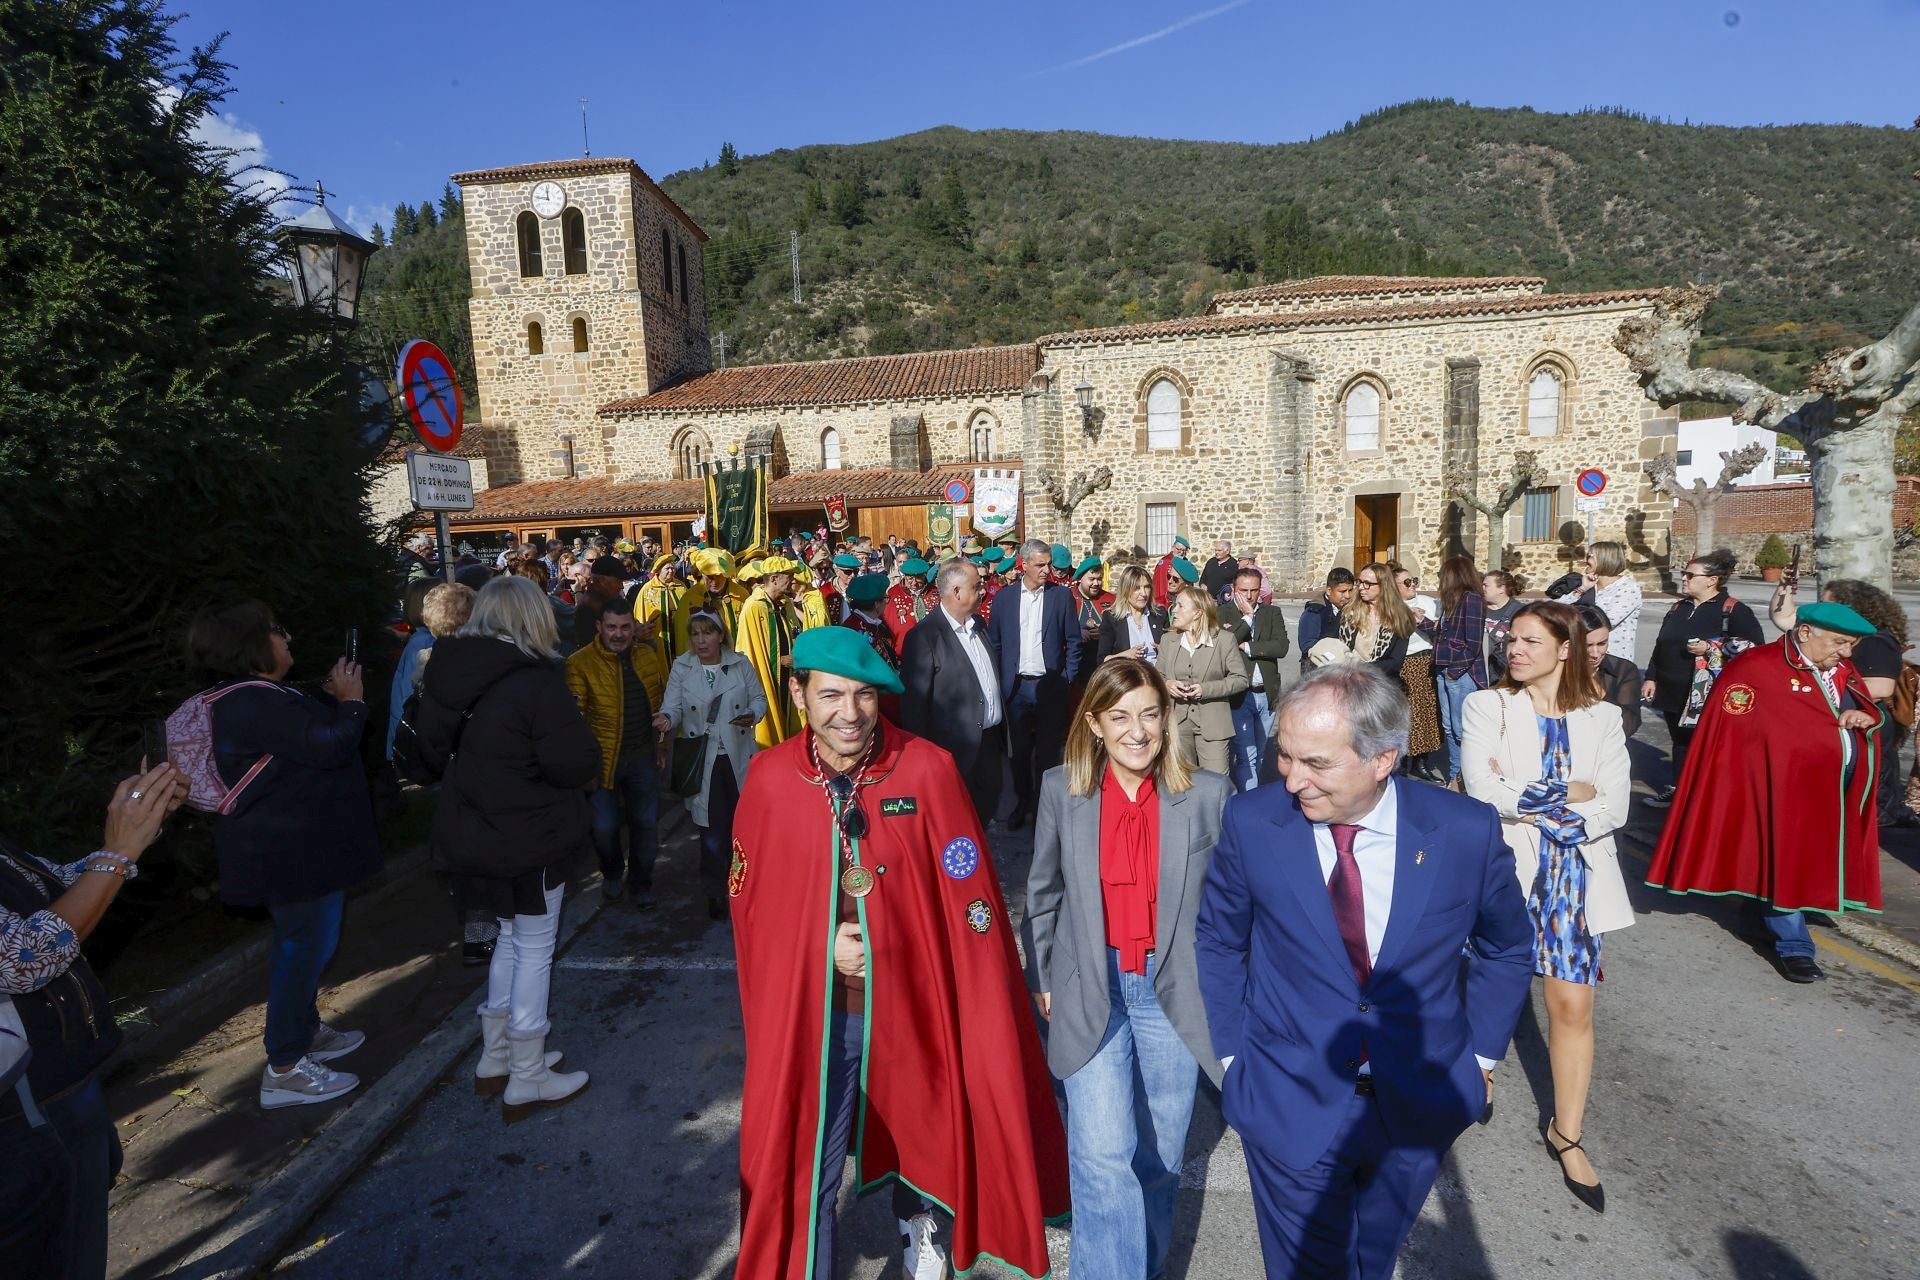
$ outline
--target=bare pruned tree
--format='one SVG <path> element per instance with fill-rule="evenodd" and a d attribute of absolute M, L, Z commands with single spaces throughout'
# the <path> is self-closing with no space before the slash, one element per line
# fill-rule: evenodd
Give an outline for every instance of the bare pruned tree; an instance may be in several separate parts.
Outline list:
<path fill-rule="evenodd" d="M 1821 580 L 1852 576 L 1888 588 L 1891 581 L 1893 541 L 1894 437 L 1900 418 L 1920 402 L 1920 304 L 1915 305 L 1882 340 L 1864 347 L 1831 353 L 1815 366 L 1805 388 L 1785 395 L 1743 374 L 1690 364 L 1703 313 L 1719 293 L 1714 286 L 1689 285 L 1664 291 L 1655 299 L 1653 315 L 1624 320 L 1613 343 L 1627 358 L 1649 398 L 1665 407 L 1690 399 L 1734 406 L 1734 420 L 1792 433 L 1805 444 L 1811 465 L 1814 506 L 1815 567 Z"/>
<path fill-rule="evenodd" d="M 1540 472 L 1537 452 L 1530 450 L 1515 451 L 1513 464 L 1507 480 L 1492 501 L 1483 500 L 1475 494 L 1464 468 L 1456 466 L 1449 470 L 1443 479 L 1450 498 L 1485 517 L 1489 526 L 1489 556 L 1502 545 L 1500 522 L 1526 492 L 1536 485 Z M 1465 532 L 1470 537 L 1472 530 L 1470 526 Z"/>
<path fill-rule="evenodd" d="M 1031 474 L 1033 481 L 1048 497 L 1057 511 L 1056 526 L 1058 540 L 1071 543 L 1071 514 L 1091 493 L 1110 487 L 1112 475 L 1109 466 L 1101 465 L 1091 471 L 1077 473 L 1064 485 L 1049 469 L 1043 466 L 1033 468 Z"/>
<path fill-rule="evenodd" d="M 1731 490 L 1736 480 L 1750 473 L 1767 459 L 1768 448 L 1764 443 L 1756 442 L 1737 450 L 1719 453 L 1723 463 L 1719 477 L 1711 485 L 1697 477 L 1690 486 L 1682 485 L 1676 477 L 1677 458 L 1673 453 L 1663 454 L 1648 461 L 1644 468 L 1654 488 L 1686 503 L 1694 510 L 1695 532 L 1693 555 L 1697 556 L 1716 547 L 1715 513 L 1720 500 Z"/>

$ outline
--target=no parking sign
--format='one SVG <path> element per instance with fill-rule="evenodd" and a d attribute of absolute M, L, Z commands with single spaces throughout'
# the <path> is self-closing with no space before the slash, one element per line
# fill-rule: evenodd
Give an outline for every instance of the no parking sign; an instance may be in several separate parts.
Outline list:
<path fill-rule="evenodd" d="M 1582 496 L 1589 497 L 1596 497 L 1603 493 L 1609 480 L 1604 472 L 1595 468 L 1589 468 L 1579 472 L 1574 483 Z"/>
<path fill-rule="evenodd" d="M 403 345 L 399 356 L 396 377 L 402 404 L 420 441 L 435 452 L 449 452 L 459 444 L 463 427 L 463 399 L 452 362 L 438 346 L 426 340 L 412 340 Z"/>

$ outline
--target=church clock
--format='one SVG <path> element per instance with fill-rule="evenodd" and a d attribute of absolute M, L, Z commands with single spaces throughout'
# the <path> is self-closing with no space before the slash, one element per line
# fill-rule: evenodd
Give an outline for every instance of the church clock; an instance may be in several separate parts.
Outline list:
<path fill-rule="evenodd" d="M 565 191 L 559 183 L 547 179 L 535 185 L 531 194 L 532 208 L 543 218 L 554 218 L 564 209 L 566 202 Z"/>

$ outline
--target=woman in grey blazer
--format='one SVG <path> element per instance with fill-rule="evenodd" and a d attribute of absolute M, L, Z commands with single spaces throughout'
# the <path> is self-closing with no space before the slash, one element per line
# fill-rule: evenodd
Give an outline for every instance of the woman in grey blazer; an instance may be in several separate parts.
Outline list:
<path fill-rule="evenodd" d="M 1159 672 L 1139 658 L 1117 657 L 1093 669 L 1065 747 L 1064 763 L 1043 776 L 1024 921 L 1029 985 L 1048 1026 L 1048 1066 L 1065 1084 L 1071 1189 L 1074 1209 L 1070 1270 L 1103 1280 L 1146 1280 L 1164 1267 L 1199 1068 L 1220 1082 L 1198 986 L 1193 931 L 1201 890 L 1231 784 L 1219 773 L 1190 771 L 1172 740 L 1173 700 Z"/>
<path fill-rule="evenodd" d="M 1226 774 L 1230 766 L 1231 743 L 1234 733 L 1232 702 L 1250 688 L 1250 672 L 1245 655 L 1219 625 L 1216 604 L 1203 588 L 1191 585 L 1181 588 L 1172 598 L 1169 626 L 1156 661 L 1174 699 L 1173 729 L 1186 761 L 1208 771 Z"/>

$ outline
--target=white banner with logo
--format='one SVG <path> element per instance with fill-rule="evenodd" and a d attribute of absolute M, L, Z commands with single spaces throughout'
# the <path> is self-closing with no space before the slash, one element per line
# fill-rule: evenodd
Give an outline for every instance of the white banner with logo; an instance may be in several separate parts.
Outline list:
<path fill-rule="evenodd" d="M 1018 469 L 976 468 L 972 497 L 972 524 L 974 529 L 985 536 L 988 541 L 996 541 L 1010 534 L 1018 521 L 1021 493 L 1021 473 Z"/>

